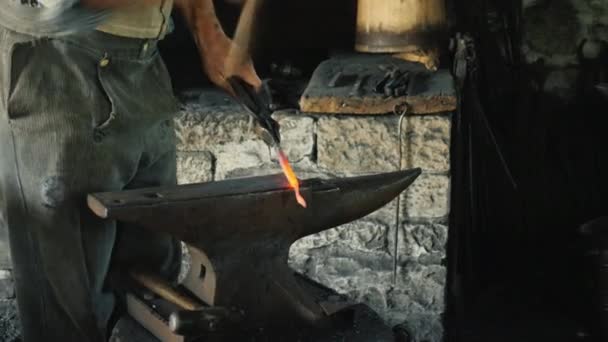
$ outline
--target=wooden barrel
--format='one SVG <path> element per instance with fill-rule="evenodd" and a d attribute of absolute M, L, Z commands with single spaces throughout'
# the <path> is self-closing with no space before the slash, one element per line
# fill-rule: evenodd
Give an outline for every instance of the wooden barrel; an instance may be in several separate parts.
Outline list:
<path fill-rule="evenodd" d="M 409 52 L 424 49 L 436 48 L 444 36 L 446 21 L 446 10 L 444 0 L 358 0 L 356 50 L 362 52 L 387 53 Z"/>

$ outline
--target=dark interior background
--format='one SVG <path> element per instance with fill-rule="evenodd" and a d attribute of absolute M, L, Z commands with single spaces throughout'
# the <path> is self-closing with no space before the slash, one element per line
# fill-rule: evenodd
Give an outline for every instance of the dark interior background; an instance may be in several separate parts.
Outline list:
<path fill-rule="evenodd" d="M 586 245 L 577 230 L 584 222 L 607 213 L 608 166 L 604 143 L 608 126 L 607 106 L 593 86 L 606 75 L 608 58 L 581 64 L 574 100 L 565 101 L 541 91 L 547 72 L 542 65 L 526 65 L 519 49 L 525 27 L 521 1 L 485 0 L 453 1 L 449 3 L 451 32 L 468 32 L 475 38 L 478 61 L 476 72 L 468 81 L 461 96 L 461 111 L 454 116 L 452 167 L 453 192 L 449 242 L 446 328 L 450 341 L 573 341 L 587 330 L 592 317 L 588 262 L 585 258 Z M 293 1 L 271 0 L 264 22 L 263 38 L 255 57 L 256 66 L 263 76 L 269 74 L 271 63 L 292 63 L 308 74 L 334 50 L 352 50 L 354 39 L 356 0 L 321 0 Z M 190 35 L 176 16 L 176 32 L 163 43 L 163 52 L 178 91 L 206 85 Z M 239 7 L 217 0 L 218 12 L 228 33 L 232 31 L 239 12 Z M 442 61 L 448 68 L 452 60 L 446 55 Z"/>
<path fill-rule="evenodd" d="M 356 0 L 314 0 L 300 1 L 266 0 L 254 58 L 258 73 L 263 77 L 269 77 L 271 63 L 282 65 L 288 63 L 299 68 L 306 74 L 310 74 L 318 64 L 327 57 L 330 51 L 351 50 L 354 45 L 356 16 Z M 198 55 L 190 34 L 179 15 L 174 14 L 175 31 L 162 44 L 162 52 L 173 78 L 175 89 L 180 90 L 208 85 L 198 61 Z M 241 5 L 221 0 L 215 0 L 217 14 L 227 34 L 232 35 L 239 17 Z"/>
<path fill-rule="evenodd" d="M 450 225 L 450 286 L 448 290 L 450 330 L 464 336 L 472 334 L 461 330 L 473 328 L 472 340 L 482 340 L 474 336 L 490 326 L 502 328 L 503 337 L 493 341 L 575 341 L 584 337 L 597 315 L 591 303 L 596 302 L 590 280 L 590 262 L 585 256 L 589 248 L 579 231 L 581 224 L 607 213 L 607 154 L 604 148 L 607 127 L 606 104 L 594 86 L 604 80 L 608 64 L 605 50 L 597 60 L 580 60 L 573 98 L 567 100 L 541 91 L 550 71 L 541 62 L 527 65 L 519 48 L 527 26 L 522 14 L 522 1 L 474 0 L 453 7 L 452 17 L 456 28 L 475 36 L 479 63 L 475 79 L 469 80 L 462 96 L 462 113 L 456 120 L 453 147 L 453 174 L 452 215 Z M 494 133 L 497 145 L 489 136 L 490 130 Z M 504 163 L 497 152 L 502 151 Z"/>

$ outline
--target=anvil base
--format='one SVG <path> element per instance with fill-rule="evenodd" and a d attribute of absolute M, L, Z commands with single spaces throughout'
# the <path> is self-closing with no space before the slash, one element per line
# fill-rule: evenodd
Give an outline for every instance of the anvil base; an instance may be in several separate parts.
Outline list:
<path fill-rule="evenodd" d="M 161 298 L 136 290 L 127 295 L 127 306 L 131 317 L 126 317 L 120 320 L 113 331 L 111 341 L 164 342 L 180 342 L 239 341 L 262 342 L 282 341 L 317 342 L 336 342 L 340 341 L 365 342 L 371 341 L 380 342 L 398 341 L 399 339 L 374 311 L 365 305 L 351 302 L 345 297 L 326 287 L 311 280 L 300 274 L 294 272 L 299 285 L 306 291 L 312 294 L 316 301 L 326 310 L 330 324 L 328 328 L 319 330 L 304 329 L 300 330 L 284 331 L 277 330 L 271 331 L 241 331 L 237 325 L 226 331 L 212 333 L 184 336 L 173 333 L 169 327 L 169 315 L 175 306 Z"/>

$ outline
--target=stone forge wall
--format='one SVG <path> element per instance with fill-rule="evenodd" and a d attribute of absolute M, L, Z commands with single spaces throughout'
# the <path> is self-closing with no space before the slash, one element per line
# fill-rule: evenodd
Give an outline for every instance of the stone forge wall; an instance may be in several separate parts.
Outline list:
<path fill-rule="evenodd" d="M 446 282 L 445 249 L 447 237 L 447 218 L 449 210 L 449 155 L 451 114 L 439 113 L 434 115 L 412 116 L 407 118 L 402 126 L 403 168 L 420 167 L 425 171 L 403 196 L 400 209 L 394 202 L 363 219 L 301 240 L 292 247 L 290 258 L 292 266 L 313 279 L 372 307 L 391 324 L 406 323 L 419 341 L 440 341 L 442 334 L 441 315 L 444 309 L 444 290 Z M 282 128 L 283 146 L 300 178 L 349 176 L 398 170 L 399 165 L 398 117 L 394 115 L 381 116 L 309 115 L 293 111 L 286 111 L 275 114 Z M 180 183 L 191 183 L 281 172 L 276 162 L 263 142 L 251 131 L 247 115 L 242 110 L 223 95 L 214 92 L 190 93 L 183 115 L 176 120 L 178 139 L 178 170 Z M 396 210 L 400 210 L 397 283 L 393 285 L 393 245 Z"/>

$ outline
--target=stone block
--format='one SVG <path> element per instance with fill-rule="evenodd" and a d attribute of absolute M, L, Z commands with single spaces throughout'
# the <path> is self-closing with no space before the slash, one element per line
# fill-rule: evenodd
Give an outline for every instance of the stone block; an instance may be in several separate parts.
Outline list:
<path fill-rule="evenodd" d="M 307 159 L 311 159 L 313 155 L 315 146 L 315 122 L 313 118 L 294 111 L 281 111 L 274 114 L 273 117 L 280 125 L 281 139 L 281 145 L 289 159 L 291 163 L 297 163 Z"/>
<path fill-rule="evenodd" d="M 385 225 L 391 228 L 395 225 L 396 201 L 395 199 L 384 206 L 368 215 L 361 220 L 377 222 Z M 403 202 L 400 203 L 403 205 Z"/>
<path fill-rule="evenodd" d="M 348 257 L 329 257 L 307 274 L 311 278 L 345 295 L 352 301 L 366 304 L 376 311 L 390 326 L 403 322 L 405 314 L 409 315 L 412 305 L 405 307 L 391 305 L 389 293 L 393 290 L 393 282 L 392 264 L 387 257 L 382 267 L 372 267 L 359 263 Z M 440 314 L 427 307 L 423 307 L 421 303 L 413 302 L 418 308 L 417 312 L 422 314 L 427 313 L 437 316 Z M 400 283 L 398 287 L 406 286 Z"/>
<path fill-rule="evenodd" d="M 450 178 L 446 175 L 427 174 L 423 174 L 406 190 L 402 200 L 404 204 L 402 207 L 404 217 L 418 219 L 436 219 L 446 217 L 449 213 Z"/>
<path fill-rule="evenodd" d="M 9 342 L 16 342 L 21 341 L 21 328 L 18 316 L 18 313 L 16 304 L 16 300 L 12 299 L 4 300 L 0 300 L 0 341 Z"/>
<path fill-rule="evenodd" d="M 432 115 L 430 116 L 415 116 L 409 117 L 403 125 L 408 127 L 402 127 L 402 130 L 406 132 L 402 140 L 403 157 L 402 164 L 406 168 L 413 168 L 417 167 L 421 168 L 425 171 L 442 172 L 447 172 L 450 168 L 450 147 L 451 125 L 451 117 L 448 115 Z"/>
<path fill-rule="evenodd" d="M 351 300 L 366 304 L 371 307 L 375 311 L 381 315 L 386 313 L 387 309 L 387 303 L 386 290 L 381 286 L 370 286 L 359 291 L 358 296 L 351 297 Z"/>
<path fill-rule="evenodd" d="M 393 313 L 388 316 L 389 323 L 398 324 L 407 321 L 408 315 L 424 313 L 428 310 L 414 299 L 408 288 L 401 286 L 397 288 L 391 289 L 387 292 L 387 309 Z"/>
<path fill-rule="evenodd" d="M 364 284 L 384 284 L 375 279 L 392 270 L 392 261 L 386 250 L 386 235 L 389 227 L 374 222 L 358 221 L 303 238 L 295 243 L 290 250 L 290 264 L 299 271 L 324 284 L 344 293 L 360 287 Z"/>
<path fill-rule="evenodd" d="M 13 278 L 11 270 L 0 270 L 0 300 L 7 299 L 11 299 L 15 298 L 15 287 Z"/>
<path fill-rule="evenodd" d="M 275 174 L 282 174 L 282 170 L 278 163 L 273 162 L 269 163 L 266 163 L 260 166 L 233 170 L 226 174 L 226 178 L 237 178 L 252 177 Z M 319 178 L 324 179 L 331 178 L 331 176 L 317 169 L 315 165 L 306 159 L 297 163 L 292 163 L 293 169 L 299 179 Z"/>
<path fill-rule="evenodd" d="M 367 173 L 389 172 L 397 170 L 399 166 L 397 128 L 398 119 L 394 116 L 356 117 L 343 117 L 321 116 L 317 124 L 317 143 L 318 163 L 320 167 L 334 173 L 346 175 L 355 175 Z"/>
<path fill-rule="evenodd" d="M 177 157 L 177 170 L 178 184 L 187 184 L 207 182 L 212 181 L 214 177 L 214 156 L 209 152 L 178 152 Z"/>
<path fill-rule="evenodd" d="M 254 132 L 253 126 L 250 125 L 249 116 L 239 107 L 233 104 L 221 106 L 207 107 L 190 103 L 185 106 L 184 112 L 176 121 L 176 126 L 178 141 L 178 150 L 184 152 L 204 152 L 211 153 L 215 160 L 215 172 L 214 179 L 218 180 L 225 179 L 228 172 L 237 169 L 256 167 L 270 161 L 270 155 L 267 146 Z"/>
<path fill-rule="evenodd" d="M 412 341 L 437 342 L 445 341 L 443 340 L 444 330 L 441 315 L 436 313 L 420 312 L 413 313 L 404 310 L 400 311 L 393 311 L 389 310 L 388 316 L 390 317 L 387 321 L 404 326 L 411 335 Z"/>
<path fill-rule="evenodd" d="M 214 179 L 219 180 L 230 178 L 229 174 L 245 169 L 258 168 L 268 164 L 276 164 L 276 158 L 273 157 L 273 153 L 263 141 L 255 132 L 254 124 L 250 117 L 240 106 L 233 104 L 218 105 L 211 107 L 197 103 L 187 103 L 183 112 L 176 120 L 176 132 L 178 140 L 178 150 L 182 152 L 207 152 L 212 154 L 215 162 L 215 172 Z M 295 163 L 310 159 L 314 151 L 314 120 L 309 117 L 303 116 L 293 112 L 279 112 L 275 116 L 281 128 L 282 146 L 291 162 Z M 210 99 L 206 99 L 203 103 L 209 103 Z"/>
<path fill-rule="evenodd" d="M 349 257 L 335 257 L 333 256 L 328 258 L 321 263 L 315 265 L 316 267 L 307 274 L 312 278 L 342 294 L 346 294 L 352 299 L 357 299 L 361 292 L 370 287 L 375 286 L 386 292 L 390 286 L 393 278 L 391 267 L 391 263 L 387 262 L 384 268 L 370 267 L 355 260 Z M 385 260 L 390 261 L 390 259 Z"/>
<path fill-rule="evenodd" d="M 333 246 L 350 250 L 365 252 L 380 251 L 385 251 L 385 243 L 388 227 L 379 223 L 360 220 L 331 229 L 330 229 L 317 234 L 305 237 L 297 241 L 291 248 L 291 254 L 307 253 L 312 249 L 320 249 L 324 248 L 331 252 L 328 247 Z"/>
<path fill-rule="evenodd" d="M 10 254 L 10 249 L 8 235 L 8 229 L 5 218 L 4 220 L 2 211 L 0 211 L 0 269 L 8 269 L 12 267 L 12 264 Z M 0 198 L 0 201 L 2 201 L 2 198 Z"/>
<path fill-rule="evenodd" d="M 445 285 L 447 277 L 447 268 L 443 265 L 433 265 L 411 264 L 405 264 L 402 273 L 410 282 L 413 279 L 427 279 L 441 285 Z"/>
<path fill-rule="evenodd" d="M 407 265 L 400 269 L 400 283 L 399 287 L 408 289 L 410 296 L 417 302 L 430 311 L 441 312 L 444 310 L 444 287 L 446 283 L 447 271 L 446 267 L 442 265 L 412 265 Z"/>
<path fill-rule="evenodd" d="M 446 271 L 444 266 L 432 265 L 434 266 L 416 266 L 414 270 L 405 270 L 400 268 L 400 276 L 398 286 L 388 291 L 387 296 L 387 309 L 385 318 L 390 325 L 404 324 L 412 334 L 415 341 L 430 341 L 437 342 L 442 341 L 443 329 L 440 315 L 445 311 L 445 303 L 444 296 Z"/>
<path fill-rule="evenodd" d="M 444 308 L 444 293 L 446 270 L 444 266 L 437 264 L 424 265 L 411 259 L 401 263 L 398 269 L 397 287 L 393 287 L 392 257 L 386 252 L 388 227 L 378 223 L 361 220 L 356 222 L 323 232 L 300 240 L 292 246 L 290 253 L 290 262 L 293 267 L 311 278 L 347 296 L 353 301 L 365 303 L 377 312 L 391 325 L 406 322 L 414 336 L 434 342 L 441 341 L 442 331 L 440 318 Z M 445 242 L 447 235 L 447 228 L 441 224 L 408 224 L 403 227 L 403 243 L 413 245 L 405 247 L 420 259 L 424 255 L 445 254 Z"/>
<path fill-rule="evenodd" d="M 270 152 L 267 146 L 261 141 L 251 141 L 247 144 L 239 143 L 229 143 L 215 149 L 214 154 L 216 163 L 215 166 L 215 180 L 223 180 L 229 178 L 229 175 L 240 170 L 256 168 L 260 168 L 270 163 Z"/>
<path fill-rule="evenodd" d="M 377 222 L 363 220 L 359 220 L 300 240 L 293 245 L 290 252 L 290 262 L 291 266 L 313 279 L 339 292 L 348 296 L 351 300 L 367 304 L 380 314 L 384 315 L 387 307 L 386 300 L 386 293 L 392 281 L 392 259 L 386 251 L 386 235 L 388 231 L 388 227 Z"/>
<path fill-rule="evenodd" d="M 178 141 L 177 147 L 179 151 L 193 152 L 194 151 L 209 151 L 214 152 L 214 150 L 223 147 L 228 144 L 241 143 L 241 144 L 253 141 L 262 141 L 256 135 L 249 125 L 249 116 L 239 107 L 233 104 L 220 106 L 209 107 L 203 106 L 197 103 L 187 103 L 184 107 L 182 114 L 175 119 L 176 129 Z"/>
<path fill-rule="evenodd" d="M 402 263 L 413 262 L 427 265 L 430 264 L 441 264 L 446 254 L 447 235 L 448 229 L 446 225 L 438 223 L 405 223 L 400 226 L 398 237 L 398 255 Z M 394 234 L 389 234 L 388 238 L 390 247 L 394 245 Z"/>

